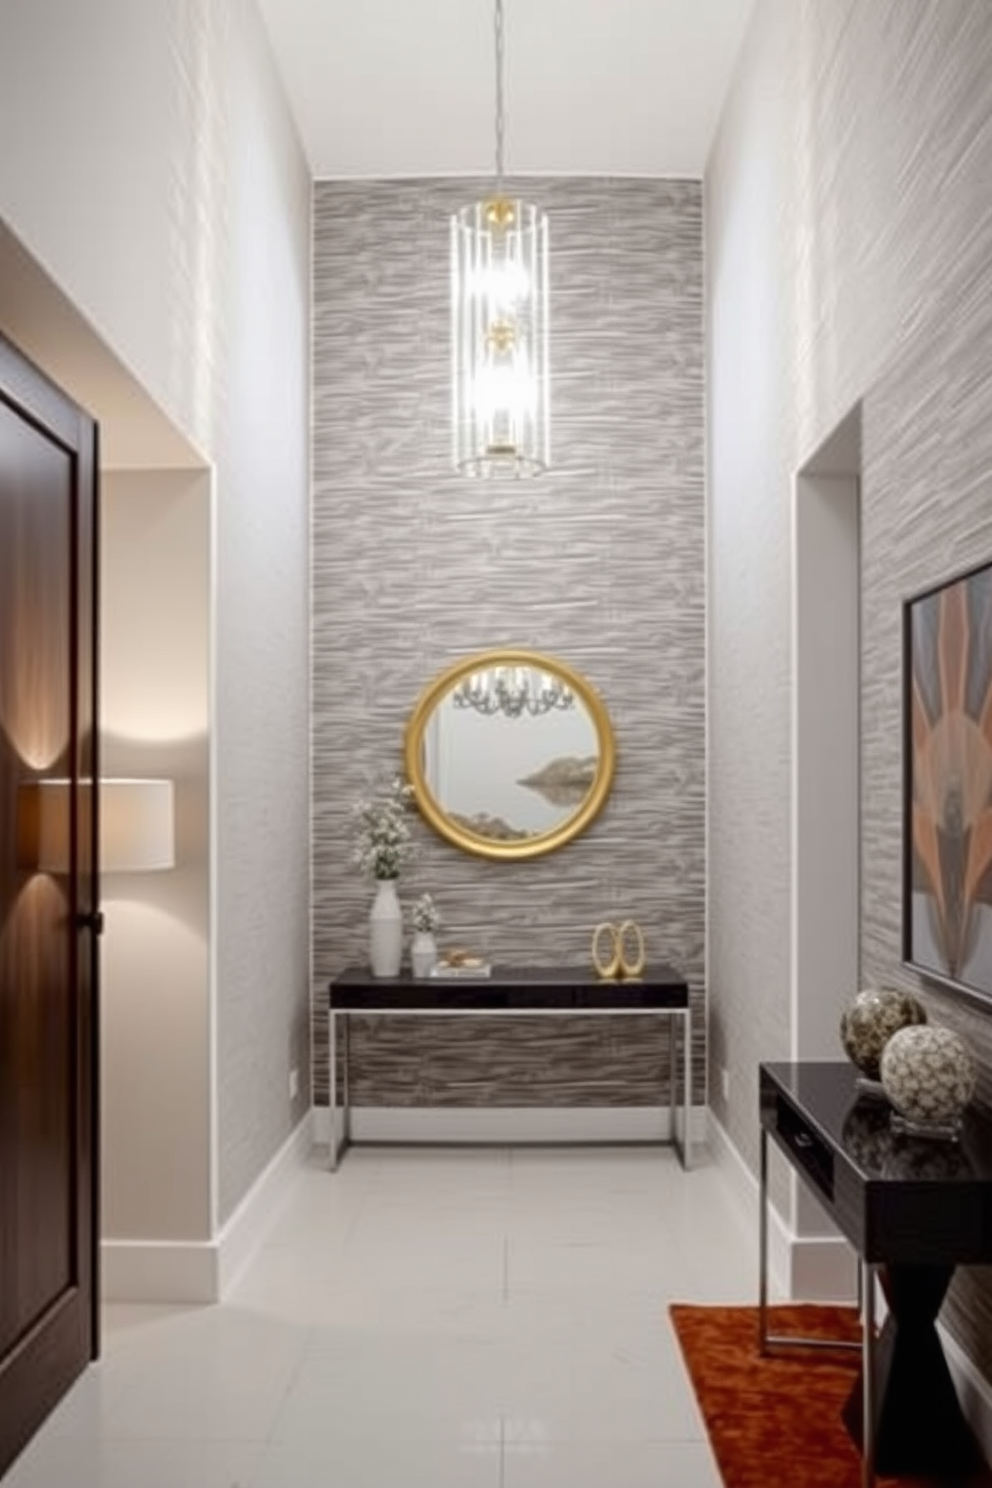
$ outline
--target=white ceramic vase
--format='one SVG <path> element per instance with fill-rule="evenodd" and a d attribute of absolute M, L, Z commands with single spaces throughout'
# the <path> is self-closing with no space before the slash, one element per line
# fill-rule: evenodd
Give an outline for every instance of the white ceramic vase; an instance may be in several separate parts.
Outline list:
<path fill-rule="evenodd" d="M 413 976 L 418 979 L 428 977 L 431 970 L 437 959 L 437 946 L 433 932 L 416 931 L 411 942 L 411 964 Z"/>
<path fill-rule="evenodd" d="M 370 968 L 373 976 L 386 978 L 399 976 L 402 955 L 403 939 L 403 916 L 397 893 L 397 879 L 379 879 L 377 883 L 377 890 L 370 914 Z"/>

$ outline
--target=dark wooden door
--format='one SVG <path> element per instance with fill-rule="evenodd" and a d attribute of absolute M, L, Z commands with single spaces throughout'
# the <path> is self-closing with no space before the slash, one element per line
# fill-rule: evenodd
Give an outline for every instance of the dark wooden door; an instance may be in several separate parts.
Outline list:
<path fill-rule="evenodd" d="M 97 1082 L 96 677 L 96 425 L 0 336 L 0 1475 L 96 1351 Z M 65 788 L 46 788 L 64 816 L 66 861 L 39 872 L 37 835 L 38 781 L 67 781 Z"/>

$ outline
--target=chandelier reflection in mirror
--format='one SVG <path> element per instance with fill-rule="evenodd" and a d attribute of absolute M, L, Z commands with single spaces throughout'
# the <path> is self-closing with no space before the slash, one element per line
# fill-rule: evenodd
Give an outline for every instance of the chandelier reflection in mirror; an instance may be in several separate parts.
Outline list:
<path fill-rule="evenodd" d="M 513 718 L 525 715 L 539 716 L 554 710 L 568 710 L 574 706 L 575 698 L 572 689 L 558 677 L 523 666 L 501 666 L 471 673 L 451 692 L 454 707 L 470 708 L 489 716 L 501 713 Z"/>
<path fill-rule="evenodd" d="M 504 188 L 504 39 L 503 0 L 495 0 L 496 98 L 496 170 L 492 196 L 462 209 L 451 218 L 453 414 L 453 458 L 456 469 L 464 475 L 526 477 L 546 471 L 550 460 L 548 343 L 548 235 L 546 215 L 532 205 L 507 194 Z"/>

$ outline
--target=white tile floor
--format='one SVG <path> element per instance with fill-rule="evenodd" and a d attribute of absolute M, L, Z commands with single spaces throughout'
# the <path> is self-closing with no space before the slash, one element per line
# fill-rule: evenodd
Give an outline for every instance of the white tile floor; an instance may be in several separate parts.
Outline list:
<path fill-rule="evenodd" d="M 6 1477 L 2 1488 L 392 1488 L 719 1488 L 720 1483 L 667 1314 L 669 1301 L 754 1301 L 756 1240 L 714 1166 L 683 1172 L 670 1149 L 567 1148 L 354 1149 L 333 1176 L 318 1155 L 295 1183 L 271 1235 L 228 1302 L 213 1308 L 107 1307 L 103 1359 L 83 1377 Z"/>

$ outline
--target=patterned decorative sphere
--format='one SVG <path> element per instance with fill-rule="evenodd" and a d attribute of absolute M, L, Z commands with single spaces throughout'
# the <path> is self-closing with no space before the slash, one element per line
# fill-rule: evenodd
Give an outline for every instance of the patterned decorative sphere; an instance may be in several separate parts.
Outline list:
<path fill-rule="evenodd" d="M 907 1120 L 922 1125 L 946 1125 L 956 1123 L 974 1094 L 976 1083 L 975 1067 L 964 1041 L 953 1031 L 944 1027 L 914 1026 L 901 1029 L 886 1044 L 881 1061 L 881 1078 L 885 1092 L 895 1109 Z"/>
<path fill-rule="evenodd" d="M 859 992 L 842 1016 L 840 1026 L 841 1039 L 845 1052 L 857 1068 L 868 1078 L 877 1081 L 880 1077 L 880 1059 L 889 1039 L 902 1028 L 926 1023 L 926 1011 L 912 994 L 892 989 L 870 989 Z"/>

